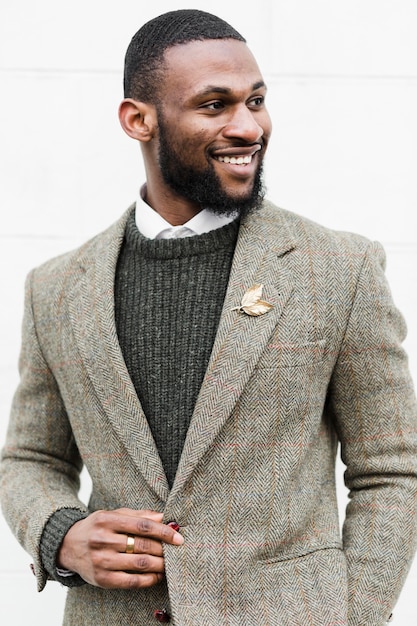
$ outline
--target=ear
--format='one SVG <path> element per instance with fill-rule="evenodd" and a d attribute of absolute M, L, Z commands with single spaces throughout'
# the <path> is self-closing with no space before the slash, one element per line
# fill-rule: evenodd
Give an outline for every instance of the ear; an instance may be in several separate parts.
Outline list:
<path fill-rule="evenodd" d="M 157 118 L 156 109 L 154 105 L 149 104 L 137 101 L 130 98 L 126 98 L 121 102 L 118 113 L 121 125 L 126 134 L 132 138 L 144 142 L 148 142 L 153 138 L 157 125 Z"/>

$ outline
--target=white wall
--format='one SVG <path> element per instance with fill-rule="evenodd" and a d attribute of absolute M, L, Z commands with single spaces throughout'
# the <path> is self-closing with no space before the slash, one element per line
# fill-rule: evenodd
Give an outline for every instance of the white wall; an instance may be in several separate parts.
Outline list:
<path fill-rule="evenodd" d="M 195 7 L 219 14 L 243 32 L 255 53 L 269 85 L 269 106 L 275 126 L 266 171 L 270 197 L 277 203 L 332 227 L 356 231 L 383 242 L 388 254 L 388 272 L 395 300 L 409 323 L 407 346 L 415 379 L 417 372 L 417 335 L 415 274 L 417 269 L 417 235 L 414 216 L 417 205 L 417 0 L 259 0 L 255 3 L 193 0 L 181 3 L 159 0 L 148 3 L 130 0 L 106 1 L 0 0 L 0 208 L 0 260 L 2 305 L 0 309 L 1 382 L 0 391 L 0 447 L 4 440 L 10 402 L 16 383 L 24 278 L 30 267 L 85 240 L 115 220 L 134 198 L 143 176 L 139 150 L 121 131 L 116 114 L 121 92 L 123 55 L 131 36 L 143 22 L 169 9 Z M 56 626 L 60 621 L 65 592 L 56 583 L 49 584 L 46 591 L 38 595 L 28 566 L 30 559 L 21 549 L 0 517 L 0 607 L 8 626 L 35 625 Z M 417 622 L 417 566 L 415 562 L 394 615 L 397 626 L 414 626 Z M 346 497 L 341 491 L 342 507 Z"/>

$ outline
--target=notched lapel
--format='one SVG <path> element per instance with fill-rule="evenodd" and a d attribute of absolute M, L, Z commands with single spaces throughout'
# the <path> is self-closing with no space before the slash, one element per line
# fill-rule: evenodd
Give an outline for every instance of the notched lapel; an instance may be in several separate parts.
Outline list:
<path fill-rule="evenodd" d="M 199 461 L 209 448 L 233 409 L 253 371 L 279 319 L 283 309 L 293 289 L 291 277 L 283 257 L 296 246 L 283 221 L 280 229 L 276 217 L 269 223 L 256 216 L 241 226 L 221 317 L 210 360 L 193 415 L 170 498 L 170 501 L 181 490 Z M 263 284 L 263 299 L 274 305 L 272 309 L 261 316 L 253 317 L 234 309 L 240 305 L 244 293 L 254 284 Z"/>
<path fill-rule="evenodd" d="M 98 397 L 109 419 L 122 442 L 149 484 L 161 500 L 166 500 L 168 493 L 168 483 L 148 424 L 125 364 L 118 341 L 114 315 L 114 278 L 118 255 L 123 238 L 127 214 L 116 225 L 98 238 L 81 260 L 83 271 L 70 293 L 66 295 L 69 306 L 69 311 L 78 348 Z"/>

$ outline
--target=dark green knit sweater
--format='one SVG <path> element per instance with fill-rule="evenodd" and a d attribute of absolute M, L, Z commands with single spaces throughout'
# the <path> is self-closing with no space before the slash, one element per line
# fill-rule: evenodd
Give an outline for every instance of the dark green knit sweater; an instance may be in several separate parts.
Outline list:
<path fill-rule="evenodd" d="M 151 429 L 170 485 L 172 485 L 190 421 L 212 349 L 226 290 L 238 229 L 237 221 L 200 236 L 163 240 L 148 240 L 138 232 L 133 214 L 127 225 L 125 240 L 118 262 L 115 287 L 115 312 L 118 337 L 128 370 Z"/>
<path fill-rule="evenodd" d="M 238 232 L 238 221 L 234 222 L 206 234 L 178 239 L 160 240 L 148 240 L 138 232 L 133 212 L 128 221 L 124 240 L 118 261 L 115 283 L 115 314 L 118 337 L 126 365 L 154 437 L 170 486 L 173 482 L 190 421 L 212 349 L 226 290 Z M 56 556 L 63 539 L 70 526 L 86 515 L 75 509 L 65 509 L 54 513 L 45 527 L 41 541 L 41 553 L 44 566 L 52 577 L 69 586 L 83 584 L 79 576 L 65 577 L 57 576 L 55 568 Z"/>

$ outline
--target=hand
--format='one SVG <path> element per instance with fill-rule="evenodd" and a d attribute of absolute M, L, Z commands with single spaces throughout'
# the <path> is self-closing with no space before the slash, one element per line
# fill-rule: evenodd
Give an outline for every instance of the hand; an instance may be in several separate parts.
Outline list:
<path fill-rule="evenodd" d="M 66 534 L 58 554 L 57 566 L 77 573 L 87 582 L 98 587 L 126 589 L 150 587 L 161 581 L 164 575 L 164 562 L 162 544 L 182 545 L 184 538 L 169 526 L 162 523 L 163 514 L 147 510 L 138 511 L 124 508 L 112 511 L 98 511 L 75 523 Z M 133 535 L 135 541 L 133 554 L 126 554 L 127 535 Z"/>

